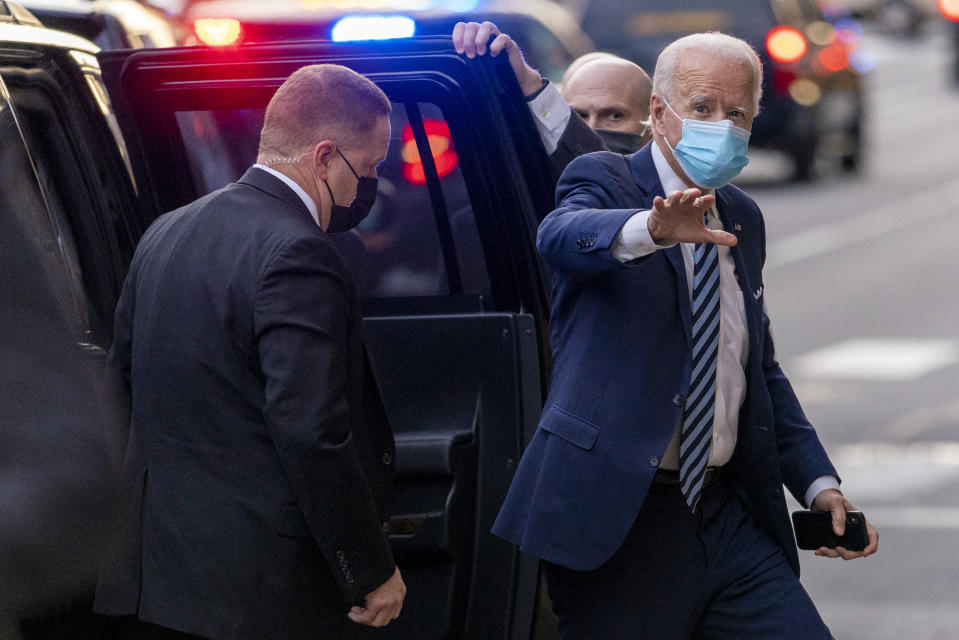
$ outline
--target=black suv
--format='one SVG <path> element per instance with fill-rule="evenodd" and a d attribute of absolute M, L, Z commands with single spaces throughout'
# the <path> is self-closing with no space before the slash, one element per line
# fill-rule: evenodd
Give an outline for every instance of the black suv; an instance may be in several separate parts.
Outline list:
<path fill-rule="evenodd" d="M 16 5 L 0 0 L 0 172 L 0 216 L 13 216 L 20 243 L 37 248 L 38 268 L 53 285 L 53 295 L 87 353 L 100 355 L 111 343 L 113 311 L 134 246 L 152 219 L 236 178 L 255 158 L 256 136 L 269 97 L 291 72 L 306 64 L 336 61 L 372 78 L 394 101 L 394 141 L 381 175 L 389 182 L 413 177 L 401 200 L 385 197 L 364 228 L 340 238 L 362 293 L 370 346 L 397 441 L 397 480 L 390 539 L 410 592 L 402 616 L 389 627 L 386 637 L 422 640 L 446 638 L 527 639 L 536 633 L 537 614 L 538 564 L 488 532 L 522 451 L 537 423 L 548 372 L 546 272 L 534 249 L 537 222 L 552 208 L 553 188 L 549 162 L 505 56 L 468 61 L 454 53 L 448 37 L 356 44 L 309 43 L 256 45 L 228 50 L 201 48 L 146 49 L 102 52 L 86 40 L 41 27 Z"/>

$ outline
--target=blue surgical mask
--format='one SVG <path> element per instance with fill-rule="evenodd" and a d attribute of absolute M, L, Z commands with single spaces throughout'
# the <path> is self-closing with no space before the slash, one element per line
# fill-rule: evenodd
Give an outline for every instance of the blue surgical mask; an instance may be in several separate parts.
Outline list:
<path fill-rule="evenodd" d="M 674 150 L 664 138 L 664 140 L 685 173 L 698 186 L 711 189 L 723 186 L 738 175 L 744 166 L 748 165 L 747 149 L 750 132 L 733 124 L 730 119 L 714 122 L 681 118 L 664 99 L 663 101 L 669 110 L 682 121 L 682 135 Z"/>

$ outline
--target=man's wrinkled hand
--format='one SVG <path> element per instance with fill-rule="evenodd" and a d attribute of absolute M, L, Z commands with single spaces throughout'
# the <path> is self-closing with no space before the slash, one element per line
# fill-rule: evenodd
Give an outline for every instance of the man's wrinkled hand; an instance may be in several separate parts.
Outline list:
<path fill-rule="evenodd" d="M 398 617 L 401 611 L 406 592 L 406 587 L 402 579 L 398 567 L 389 580 L 366 596 L 365 607 L 353 606 L 347 616 L 355 623 L 376 627 L 381 627 L 385 626 Z"/>
<path fill-rule="evenodd" d="M 831 512 L 833 529 L 834 533 L 838 536 L 842 536 L 845 530 L 846 512 L 857 510 L 837 489 L 826 489 L 817 494 L 811 506 L 811 510 Z M 867 519 L 866 524 L 869 543 L 862 551 L 852 551 L 840 546 L 835 548 L 821 547 L 814 552 L 816 556 L 835 558 L 840 557 L 846 560 L 850 560 L 871 555 L 878 550 L 879 533 Z"/>
<path fill-rule="evenodd" d="M 723 231 L 709 229 L 704 222 L 704 213 L 715 203 L 715 196 L 710 194 L 703 195 L 699 189 L 691 188 L 682 191 L 674 191 L 665 198 L 655 196 L 647 225 L 651 237 L 656 244 L 662 246 L 669 246 L 682 242 L 700 243 L 709 242 L 726 246 L 734 246 L 738 240 L 733 234 Z"/>
<path fill-rule="evenodd" d="M 482 23 L 470 22 L 457 22 L 454 27 L 452 35 L 453 46 L 458 54 L 464 54 L 470 59 L 487 54 L 487 43 L 492 35 L 497 36 L 489 45 L 488 51 L 492 57 L 496 57 L 505 50 L 510 64 L 517 79 L 524 96 L 530 96 L 542 87 L 542 77 L 538 72 L 527 64 L 517 43 L 508 35 L 501 32 L 494 23 L 487 21 Z"/>

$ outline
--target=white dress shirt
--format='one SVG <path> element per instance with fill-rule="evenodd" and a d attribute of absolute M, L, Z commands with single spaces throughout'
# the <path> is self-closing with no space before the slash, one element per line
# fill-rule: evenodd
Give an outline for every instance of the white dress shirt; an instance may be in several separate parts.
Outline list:
<path fill-rule="evenodd" d="M 299 196 L 306 206 L 317 225 L 320 226 L 316 204 L 300 185 L 296 183 L 293 179 L 270 167 L 262 164 L 255 164 L 252 166 L 265 171 L 276 177 L 282 181 L 288 186 Z"/>
<path fill-rule="evenodd" d="M 557 149 L 559 141 L 568 124 L 573 111 L 568 103 L 564 100 L 557 87 L 551 82 L 546 84 L 535 98 L 527 103 L 533 117 L 538 132 L 548 154 L 552 154 Z"/>
<path fill-rule="evenodd" d="M 734 262 L 729 247 L 719 246 L 720 310 L 719 348 L 717 363 L 717 379 L 712 441 L 708 461 L 709 466 L 721 466 L 730 460 L 737 441 L 739 412 L 745 397 L 747 383 L 745 373 L 749 352 L 748 332 L 744 299 L 736 274 Z M 651 211 L 645 210 L 634 215 L 624 224 L 611 249 L 612 256 L 623 262 L 635 259 L 668 247 L 655 244 L 649 233 L 647 223 Z M 674 172 L 657 144 L 651 144 L 653 161 L 665 193 L 684 190 L 689 187 Z M 677 427 L 661 462 L 661 468 L 679 469 L 679 448 L 682 424 Z M 690 300 L 692 295 L 695 243 L 680 243 L 683 257 Z M 819 492 L 828 488 L 839 488 L 838 480 L 830 475 L 816 479 L 806 491 L 805 498 L 807 507 Z M 714 205 L 707 213 L 708 226 L 712 229 L 724 229 Z"/>

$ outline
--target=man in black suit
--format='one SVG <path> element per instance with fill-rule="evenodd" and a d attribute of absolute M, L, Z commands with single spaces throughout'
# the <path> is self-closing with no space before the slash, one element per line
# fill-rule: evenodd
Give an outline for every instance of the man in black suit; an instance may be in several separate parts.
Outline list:
<path fill-rule="evenodd" d="M 383 531 L 395 447 L 366 354 L 357 295 L 346 264 L 325 234 L 354 227 L 370 209 L 376 192 L 376 165 L 385 157 L 390 135 L 388 97 L 369 80 L 339 65 L 313 65 L 298 70 L 280 87 L 267 108 L 257 162 L 239 181 L 157 219 L 139 243 L 117 310 L 111 364 L 131 393 L 131 426 L 125 464 L 127 502 L 122 519 L 122 559 L 105 571 L 97 592 L 97 612 L 124 617 L 126 637 L 286 638 L 366 638 L 398 616 L 406 590 Z"/>

